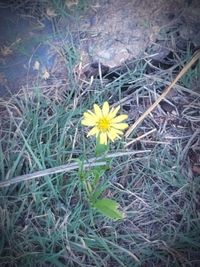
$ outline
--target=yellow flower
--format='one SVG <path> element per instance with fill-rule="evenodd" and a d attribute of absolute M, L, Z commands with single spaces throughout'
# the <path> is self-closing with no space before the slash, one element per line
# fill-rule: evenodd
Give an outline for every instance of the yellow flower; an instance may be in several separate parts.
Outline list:
<path fill-rule="evenodd" d="M 88 111 L 84 113 L 84 117 L 82 121 L 81 120 L 82 125 L 93 127 L 89 132 L 87 136 L 96 135 L 97 139 L 99 136 L 100 144 L 104 144 L 106 145 L 109 138 L 112 142 L 113 141 L 118 138 L 120 138 L 120 135 L 124 135 L 122 130 L 126 129 L 129 125 L 126 123 L 121 123 L 129 117 L 126 115 L 122 115 L 116 116 L 120 108 L 120 106 L 113 108 L 110 110 L 109 104 L 108 102 L 104 102 L 102 109 L 101 111 L 100 107 L 96 104 L 94 104 L 94 111 L 92 111 L 88 110 Z"/>

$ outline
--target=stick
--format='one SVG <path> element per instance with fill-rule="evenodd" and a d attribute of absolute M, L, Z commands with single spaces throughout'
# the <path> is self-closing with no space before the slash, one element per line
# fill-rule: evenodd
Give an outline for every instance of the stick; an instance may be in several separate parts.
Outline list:
<path fill-rule="evenodd" d="M 172 88 L 177 82 L 190 68 L 200 57 L 200 50 L 197 50 L 190 61 L 186 64 L 173 81 L 163 92 L 153 104 L 148 108 L 134 124 L 129 128 L 125 134 L 126 139 L 138 125 L 152 112 L 161 101 L 165 98 Z"/>
<path fill-rule="evenodd" d="M 0 182 L 0 188 L 10 186 L 11 184 L 15 184 L 23 181 L 27 181 L 32 179 L 37 178 L 44 176 L 61 173 L 64 172 L 68 172 L 79 168 L 80 167 L 78 163 L 76 161 L 75 163 L 67 164 L 56 167 L 51 168 L 35 172 L 31 174 L 27 174 L 9 179 Z M 140 150 L 142 151 L 137 150 L 139 151 L 116 152 L 118 153 L 108 154 L 108 155 L 104 157 L 92 158 L 84 162 L 83 168 L 89 168 L 89 167 L 106 165 L 106 159 L 111 158 L 119 157 L 128 155 L 132 155 L 142 153 L 150 152 L 152 150 Z M 101 162 L 96 162 L 99 160 L 105 160 Z"/>

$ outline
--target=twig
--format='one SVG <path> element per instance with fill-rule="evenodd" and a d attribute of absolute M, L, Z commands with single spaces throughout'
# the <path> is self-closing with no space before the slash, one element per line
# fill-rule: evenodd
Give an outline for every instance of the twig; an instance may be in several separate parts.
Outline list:
<path fill-rule="evenodd" d="M 0 182 L 0 188 L 10 186 L 11 184 L 15 184 L 23 181 L 27 181 L 32 179 L 41 177 L 49 175 L 56 174 L 64 172 L 68 172 L 79 168 L 79 165 L 76 161 L 75 163 L 67 164 L 56 167 L 51 168 L 35 172 L 31 174 L 27 174 L 20 176 L 19 176 Z M 84 162 L 84 168 L 89 168 L 89 167 L 106 165 L 106 163 L 105 159 L 118 157 L 143 153 L 149 152 L 152 150 L 140 150 L 142 151 L 137 151 L 119 152 L 111 154 L 108 154 L 108 155 L 104 157 L 92 158 Z M 100 160 L 105 160 L 101 162 L 97 162 Z"/>
<path fill-rule="evenodd" d="M 200 97 L 200 94 L 199 93 L 192 90 L 183 86 L 177 84 L 173 86 L 175 87 L 174 88 L 178 90 L 178 91 L 182 91 L 196 96 L 199 97 Z M 167 81 L 162 78 L 160 78 L 154 75 L 147 75 L 145 74 L 144 76 L 152 80 L 164 83 L 169 86 L 170 84 L 171 83 Z"/>
<path fill-rule="evenodd" d="M 163 92 L 153 104 L 149 107 L 135 123 L 129 128 L 125 134 L 125 137 L 128 137 L 137 126 L 153 111 L 161 101 L 165 98 L 172 88 L 177 82 L 190 68 L 200 57 L 200 50 L 198 50 L 194 55 L 191 60 L 187 63 L 179 73 L 175 79 L 173 81 Z"/>
<path fill-rule="evenodd" d="M 51 168 L 44 170 L 38 171 L 31 174 L 27 174 L 20 176 L 15 177 L 4 181 L 0 183 L 0 188 L 10 186 L 11 184 L 15 184 L 24 181 L 33 180 L 31 179 L 38 178 L 44 176 L 46 176 L 52 174 L 57 174 L 63 172 L 68 172 L 79 168 L 79 164 L 77 163 L 70 163 L 72 164 L 63 165 L 56 167 Z M 84 166 L 85 168 L 95 166 L 101 166 L 106 164 L 105 160 L 104 162 L 88 163 L 84 164 Z"/>
<path fill-rule="evenodd" d="M 130 143 L 125 144 L 125 147 L 129 146 L 129 145 L 134 143 L 138 141 L 152 133 L 156 131 L 156 128 L 153 129 L 146 133 L 136 138 L 129 142 Z"/>

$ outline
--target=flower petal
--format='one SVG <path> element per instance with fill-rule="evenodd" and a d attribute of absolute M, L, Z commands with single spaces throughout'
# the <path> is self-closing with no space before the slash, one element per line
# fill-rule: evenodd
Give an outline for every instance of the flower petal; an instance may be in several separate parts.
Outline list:
<path fill-rule="evenodd" d="M 125 115 L 120 115 L 116 117 L 111 120 L 111 123 L 115 123 L 113 124 L 121 122 L 127 119 L 128 117 L 128 116 L 124 114 Z"/>
<path fill-rule="evenodd" d="M 100 134 L 100 144 L 104 144 L 107 145 L 107 133 L 103 133 L 105 132 L 101 133 Z"/>
<path fill-rule="evenodd" d="M 96 127 L 94 127 L 88 132 L 87 136 L 96 135 L 98 135 L 99 131 L 100 130 Z"/>
<path fill-rule="evenodd" d="M 112 130 L 111 130 L 107 133 L 109 138 L 113 143 L 115 139 L 118 138 L 119 138 L 119 136 L 114 129 Z"/>
<path fill-rule="evenodd" d="M 95 114 L 91 112 L 89 114 L 89 110 L 88 112 L 84 112 L 83 116 L 84 114 L 84 120 L 88 120 L 92 121 L 97 122 L 98 119 Z"/>
<path fill-rule="evenodd" d="M 111 128 L 110 132 L 111 131 L 114 131 L 118 136 L 121 135 L 125 134 L 122 132 L 124 131 L 118 130 L 120 129 Z"/>
<path fill-rule="evenodd" d="M 104 102 L 102 109 L 103 116 L 106 117 L 109 113 L 109 108 L 110 110 L 109 105 L 109 104 L 106 100 L 106 102 Z"/>
<path fill-rule="evenodd" d="M 111 119 L 113 119 L 116 115 L 120 108 L 120 106 L 115 107 L 117 108 L 112 108 L 109 114 L 108 113 L 108 118 Z"/>
<path fill-rule="evenodd" d="M 112 127 L 116 128 L 114 129 L 118 129 L 122 130 L 128 128 L 128 124 L 126 123 L 114 123 L 116 124 L 112 124 Z"/>
<path fill-rule="evenodd" d="M 91 120 L 87 118 L 88 119 L 83 119 L 81 122 L 82 125 L 87 126 L 95 126 L 96 124 L 97 123 L 93 120 Z"/>
<path fill-rule="evenodd" d="M 93 108 L 94 106 L 94 109 L 95 115 L 99 118 L 103 117 L 102 116 L 102 112 L 100 108 L 97 104 L 94 104 Z"/>
<path fill-rule="evenodd" d="M 88 111 L 83 113 L 84 117 L 95 117 L 95 115 L 92 111 L 88 110 Z"/>

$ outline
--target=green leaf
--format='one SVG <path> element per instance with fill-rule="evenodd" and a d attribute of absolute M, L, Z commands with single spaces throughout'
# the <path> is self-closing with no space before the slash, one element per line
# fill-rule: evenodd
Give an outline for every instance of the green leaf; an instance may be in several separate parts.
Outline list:
<path fill-rule="evenodd" d="M 97 200 L 106 188 L 108 188 L 109 184 L 106 182 L 102 183 L 104 184 L 98 185 L 98 186 L 94 191 L 91 197 L 91 201 L 92 203 L 96 203 Z"/>
<path fill-rule="evenodd" d="M 100 181 L 98 180 L 102 177 L 106 170 L 108 170 L 108 167 L 106 166 L 99 166 L 95 167 L 91 169 L 91 173 L 94 179 L 94 183 L 95 185 Z"/>
<path fill-rule="evenodd" d="M 98 200 L 94 203 L 93 204 L 94 207 L 103 214 L 111 219 L 118 220 L 118 219 L 122 219 L 126 216 L 119 210 L 118 211 L 119 205 L 116 201 L 107 198 L 103 198 Z"/>

